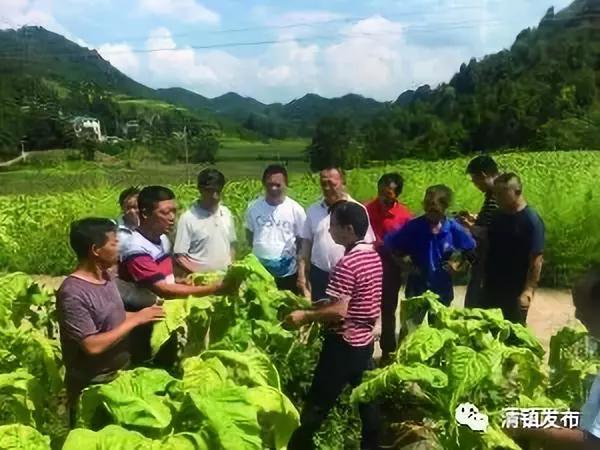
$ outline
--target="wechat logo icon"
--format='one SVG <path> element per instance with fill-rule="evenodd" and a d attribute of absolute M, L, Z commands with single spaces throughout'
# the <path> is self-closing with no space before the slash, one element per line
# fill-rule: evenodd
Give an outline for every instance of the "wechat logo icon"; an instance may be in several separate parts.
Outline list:
<path fill-rule="evenodd" d="M 478 408 L 474 405 L 470 403 L 462 403 L 455 409 L 455 417 L 458 424 L 468 426 L 471 430 L 479 432 L 485 432 L 489 424 L 488 416 L 484 413 L 480 413 Z"/>

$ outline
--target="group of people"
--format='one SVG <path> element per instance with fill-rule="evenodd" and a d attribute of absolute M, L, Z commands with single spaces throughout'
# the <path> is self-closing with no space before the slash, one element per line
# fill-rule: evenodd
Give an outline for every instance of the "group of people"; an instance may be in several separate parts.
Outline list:
<path fill-rule="evenodd" d="M 246 237 L 255 255 L 274 278 L 278 288 L 312 298 L 313 309 L 292 312 L 286 320 L 287 326 L 298 327 L 314 321 L 326 323 L 324 342 L 299 427 L 289 443 L 289 449 L 312 449 L 312 438 L 346 385 L 358 385 L 364 372 L 373 367 L 374 344 L 379 336 L 384 363 L 396 349 L 396 313 L 401 286 L 409 298 L 432 290 L 446 306 L 453 301 L 453 274 L 469 264 L 471 275 L 466 297 L 466 307 L 501 308 L 507 319 L 524 324 L 540 275 L 544 245 L 544 226 L 540 216 L 526 203 L 520 178 L 514 173 L 501 174 L 491 156 L 479 155 L 466 167 L 473 183 L 485 196 L 480 214 L 448 213 L 454 196 L 449 186 L 433 185 L 425 190 L 422 214 L 417 215 L 400 201 L 405 182 L 399 173 L 387 173 L 378 180 L 377 197 L 363 206 L 347 193 L 344 170 L 330 166 L 318 174 L 323 197 L 306 209 L 287 195 L 288 174 L 284 166 L 270 165 L 263 173 L 264 194 L 249 205 L 245 215 Z M 221 202 L 226 179 L 217 169 L 204 169 L 198 176 L 199 199 L 177 220 L 176 194 L 162 185 L 128 189 L 118 198 L 123 214 L 117 221 L 101 218 L 87 218 L 71 223 L 70 242 L 80 264 L 63 283 L 56 297 L 70 406 L 74 406 L 82 389 L 91 384 L 110 381 L 119 369 L 151 360 L 150 339 L 153 322 L 164 319 L 162 300 L 225 293 L 231 288 L 221 282 L 199 287 L 189 284 L 186 277 L 188 273 L 225 270 L 235 257 L 236 229 L 232 212 Z M 363 448 L 376 448 L 379 420 L 374 405 L 363 405 L 360 410 L 363 426 Z M 152 359 L 154 364 L 168 364 L 173 355 L 168 346 Z"/>

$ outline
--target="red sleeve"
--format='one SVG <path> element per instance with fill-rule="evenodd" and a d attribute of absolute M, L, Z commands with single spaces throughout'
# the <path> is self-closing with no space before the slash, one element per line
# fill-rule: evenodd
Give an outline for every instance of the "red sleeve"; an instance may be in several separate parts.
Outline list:
<path fill-rule="evenodd" d="M 402 221 L 401 225 L 405 225 L 408 221 L 412 220 L 414 217 L 413 213 L 404 205 L 402 205 Z"/>
<path fill-rule="evenodd" d="M 124 262 L 128 274 L 135 283 L 146 284 L 153 284 L 166 278 L 165 274 L 161 272 L 159 264 L 149 255 L 139 255 L 141 256 L 136 256 Z"/>
<path fill-rule="evenodd" d="M 355 287 L 356 279 L 354 272 L 341 261 L 335 268 L 331 276 L 326 292 L 327 296 L 331 298 L 351 297 Z"/>
<path fill-rule="evenodd" d="M 376 237 L 376 245 L 380 245 L 383 239 L 383 227 L 380 215 L 377 207 L 376 200 L 373 200 L 367 204 L 366 208 L 371 226 Z"/>

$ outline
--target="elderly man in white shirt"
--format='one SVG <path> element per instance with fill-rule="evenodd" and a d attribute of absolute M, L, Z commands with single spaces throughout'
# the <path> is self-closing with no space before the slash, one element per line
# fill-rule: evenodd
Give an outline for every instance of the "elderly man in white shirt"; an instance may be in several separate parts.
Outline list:
<path fill-rule="evenodd" d="M 298 264 L 298 287 L 301 293 L 307 297 L 312 298 L 313 302 L 326 297 L 325 292 L 328 282 L 330 273 L 344 254 L 345 250 L 343 246 L 336 244 L 329 233 L 330 219 L 329 208 L 339 201 L 350 201 L 358 203 L 346 192 L 344 174 L 342 169 L 332 167 L 320 171 L 320 182 L 323 198 L 310 206 L 307 211 L 306 219 L 301 236 L 302 241 Z M 370 224 L 364 241 L 368 243 L 375 242 L 375 236 Z"/>

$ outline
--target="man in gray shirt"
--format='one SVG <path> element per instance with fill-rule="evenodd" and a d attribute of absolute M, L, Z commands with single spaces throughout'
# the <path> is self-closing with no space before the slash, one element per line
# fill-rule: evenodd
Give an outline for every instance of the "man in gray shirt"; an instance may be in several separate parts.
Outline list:
<path fill-rule="evenodd" d="M 84 388 L 91 384 L 110 382 L 116 375 L 117 371 L 128 366 L 130 358 L 127 336 L 136 327 L 162 319 L 164 315 L 162 306 L 153 305 L 134 313 L 126 313 L 116 285 L 107 270 L 116 264 L 118 256 L 117 226 L 112 220 L 100 218 L 88 218 L 72 223 L 70 231 L 70 244 L 79 261 L 76 270 L 64 280 L 57 294 L 57 308 L 61 345 L 66 372 L 65 377 L 70 415 L 71 426 L 74 426 L 74 413 L 79 395 Z"/>
<path fill-rule="evenodd" d="M 229 209 L 221 204 L 221 197 L 225 182 L 224 174 L 215 169 L 205 169 L 198 175 L 198 186 L 200 197 L 179 219 L 174 247 L 175 260 L 179 269 L 186 273 L 217 271 L 225 271 L 234 259 L 234 252 L 233 245 L 236 240 L 236 235 L 233 217 Z"/>

